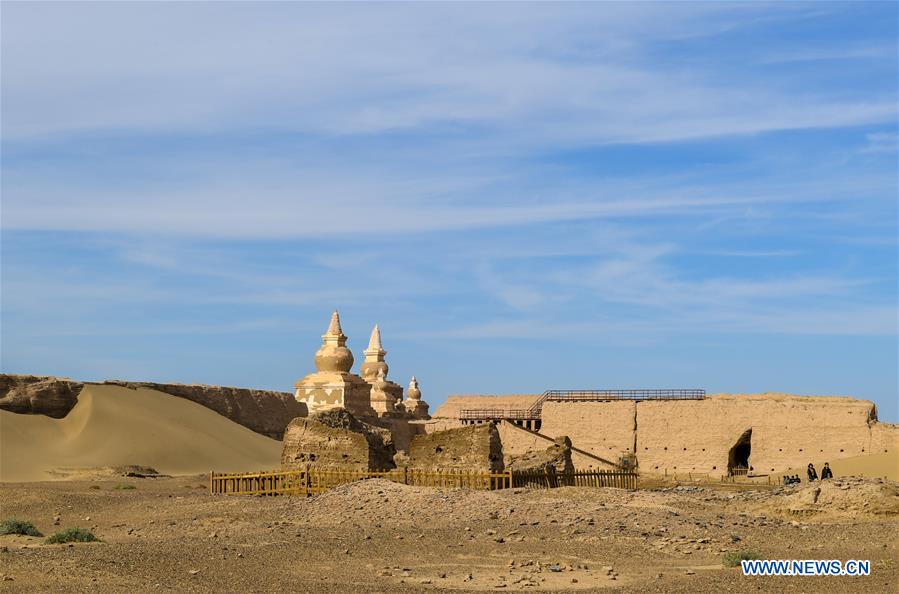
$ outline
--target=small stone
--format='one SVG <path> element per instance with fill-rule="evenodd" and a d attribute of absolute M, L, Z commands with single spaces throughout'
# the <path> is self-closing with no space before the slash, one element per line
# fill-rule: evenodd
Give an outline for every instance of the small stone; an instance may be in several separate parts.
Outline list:
<path fill-rule="evenodd" d="M 578 583 L 578 579 L 574 578 L 572 578 L 571 581 L 571 583 Z"/>
<path fill-rule="evenodd" d="M 550 564 L 548 567 L 549 571 L 554 572 L 561 572 L 562 570 L 561 566 L 557 564 Z"/>
<path fill-rule="evenodd" d="M 199 569 L 192 569 L 187 572 L 191 575 L 196 575 L 201 572 L 200 571 Z"/>
<path fill-rule="evenodd" d="M 687 575 L 695 575 L 695 571 L 689 569 L 685 571 L 686 576 Z"/>

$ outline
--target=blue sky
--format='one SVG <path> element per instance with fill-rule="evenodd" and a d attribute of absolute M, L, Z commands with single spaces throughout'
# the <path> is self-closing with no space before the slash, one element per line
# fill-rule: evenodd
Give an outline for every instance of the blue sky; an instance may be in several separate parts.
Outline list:
<path fill-rule="evenodd" d="M 551 388 L 703 387 L 710 391 L 844 394 L 874 400 L 883 419 L 897 422 L 897 4 L 887 3 L 441 4 L 4 4 L 2 24 L 2 369 L 6 372 L 236 385 L 286 390 L 309 371 L 332 308 L 338 308 L 358 362 L 374 322 L 381 324 L 392 379 L 405 384 L 414 373 L 433 406 L 452 393 L 538 392 Z"/>

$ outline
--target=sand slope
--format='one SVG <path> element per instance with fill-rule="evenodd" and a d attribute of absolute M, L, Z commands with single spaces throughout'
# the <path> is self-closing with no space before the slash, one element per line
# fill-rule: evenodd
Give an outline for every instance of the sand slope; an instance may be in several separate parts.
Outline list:
<path fill-rule="evenodd" d="M 79 397 L 79 402 L 65 418 L 54 419 L 41 415 L 27 415 L 0 411 L 0 481 L 34 481 L 55 479 L 48 471 L 59 468 L 134 465 L 150 466 L 165 474 L 189 474 L 211 471 L 244 471 L 276 468 L 280 466 L 281 443 L 256 433 L 194 402 L 146 389 L 132 390 L 124 387 L 91 385 L 84 388 Z"/>
<path fill-rule="evenodd" d="M 875 478 L 881 478 L 893 481 L 899 481 L 899 452 L 895 451 L 829 460 L 830 466 L 836 478 L 847 476 Z M 799 475 L 802 481 L 806 481 L 806 467 L 801 467 L 771 475 L 779 483 L 784 475 Z M 811 459 L 820 477 L 824 461 L 817 459 Z"/>

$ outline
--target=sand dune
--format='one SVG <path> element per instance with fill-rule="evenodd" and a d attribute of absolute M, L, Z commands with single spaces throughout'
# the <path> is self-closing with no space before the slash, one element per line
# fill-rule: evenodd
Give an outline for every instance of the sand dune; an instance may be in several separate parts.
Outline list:
<path fill-rule="evenodd" d="M 890 452 L 828 460 L 835 477 L 852 476 L 874 478 L 882 478 L 894 481 L 899 481 L 899 452 L 894 450 Z M 806 478 L 806 467 L 789 470 L 772 475 L 779 482 L 784 475 L 799 475 L 804 482 Z M 819 477 L 825 461 L 813 458 L 812 463 L 816 466 Z"/>
<path fill-rule="evenodd" d="M 281 443 L 256 433 L 196 403 L 148 389 L 132 390 L 124 387 L 89 385 L 80 393 L 78 403 L 65 418 L 55 419 L 40 415 L 27 415 L 0 411 L 0 481 L 37 481 L 58 478 L 51 474 L 54 469 L 133 465 L 150 466 L 165 474 L 190 474 L 210 471 L 244 471 L 275 468 L 280 465 Z"/>

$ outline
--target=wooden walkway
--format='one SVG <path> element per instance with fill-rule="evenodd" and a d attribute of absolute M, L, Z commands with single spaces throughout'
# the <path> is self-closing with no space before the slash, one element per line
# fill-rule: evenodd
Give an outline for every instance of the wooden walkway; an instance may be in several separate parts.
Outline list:
<path fill-rule="evenodd" d="M 209 476 L 209 494 L 233 494 L 275 496 L 283 495 L 310 496 L 322 493 L 337 486 L 364 479 L 381 478 L 406 485 L 446 488 L 467 488 L 477 490 L 496 490 L 516 487 L 539 488 L 555 488 L 564 486 L 637 488 L 637 474 L 632 472 L 591 470 L 566 473 L 526 472 L 512 471 L 497 473 L 470 471 L 446 471 L 410 469 L 406 468 L 387 471 L 362 471 L 323 469 L 309 467 L 304 469 L 234 474 L 218 474 L 211 472 Z"/>

